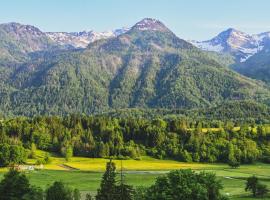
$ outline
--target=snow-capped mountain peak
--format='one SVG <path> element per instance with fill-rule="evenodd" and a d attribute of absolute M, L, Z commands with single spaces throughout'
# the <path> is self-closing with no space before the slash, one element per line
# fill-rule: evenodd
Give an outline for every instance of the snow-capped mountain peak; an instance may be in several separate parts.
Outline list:
<path fill-rule="evenodd" d="M 144 18 L 144 19 L 135 24 L 132 28 L 133 29 L 144 31 L 144 30 L 161 31 L 168 31 L 168 28 L 160 21 L 156 19 L 150 18 Z"/>
<path fill-rule="evenodd" d="M 248 58 L 262 50 L 264 47 L 264 42 L 267 37 L 270 39 L 270 33 L 268 32 L 256 35 L 250 35 L 243 32 L 235 29 L 233 28 L 229 28 L 210 40 L 200 42 L 196 41 L 191 41 L 194 45 L 203 50 L 209 51 L 213 51 L 221 53 L 229 53 L 235 56 L 236 60 L 239 62 L 245 62 Z"/>
<path fill-rule="evenodd" d="M 113 37 L 116 37 L 125 33 L 130 30 L 130 28 L 128 28 L 124 27 L 124 28 L 101 32 L 96 32 L 92 30 L 88 31 L 74 32 L 49 32 L 45 34 L 52 40 L 60 45 L 73 46 L 71 47 L 80 48 L 86 48 L 89 44 L 93 42 L 101 39 L 105 39 Z M 163 23 L 158 20 L 150 18 L 145 18 L 139 22 L 134 25 L 131 29 L 136 30 L 145 30 L 160 31 L 164 32 L 169 30 Z"/>
<path fill-rule="evenodd" d="M 74 32 L 50 32 L 46 33 L 48 37 L 55 42 L 61 45 L 68 45 L 72 46 L 76 48 L 85 48 L 91 43 L 97 40 L 110 38 L 112 37 L 116 37 L 122 34 L 123 34 L 129 30 L 129 28 L 123 28 L 121 29 L 117 29 L 112 31 L 96 32 L 92 30 L 88 31 Z"/>

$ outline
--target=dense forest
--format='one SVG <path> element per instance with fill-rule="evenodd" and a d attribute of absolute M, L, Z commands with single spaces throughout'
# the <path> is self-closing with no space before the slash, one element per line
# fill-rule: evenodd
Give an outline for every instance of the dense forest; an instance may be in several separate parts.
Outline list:
<path fill-rule="evenodd" d="M 139 159 L 143 155 L 149 155 L 161 159 L 171 158 L 182 161 L 192 162 L 228 162 L 251 163 L 258 160 L 266 162 L 270 162 L 270 148 L 269 144 L 270 136 L 270 131 L 266 125 L 246 124 L 239 124 L 228 121 L 224 122 L 216 120 L 210 121 L 195 121 L 184 118 L 176 118 L 166 119 L 158 118 L 154 119 L 134 118 L 115 118 L 105 117 L 71 115 L 63 118 L 54 117 L 17 118 L 2 120 L 0 123 L 0 164 L 3 166 L 15 163 L 24 162 L 24 159 L 31 154 L 31 148 L 35 148 L 52 152 L 65 156 L 69 154 L 77 156 L 94 157 L 112 157 L 122 159 Z"/>
<path fill-rule="evenodd" d="M 162 108 L 154 109 L 138 108 L 120 109 L 116 109 L 108 111 L 98 115 L 99 116 L 104 116 L 120 118 L 144 118 L 148 119 L 161 118 L 167 118 L 165 119 L 173 118 L 177 118 L 182 117 L 197 121 L 213 121 L 217 120 L 224 121 L 232 121 L 238 123 L 247 123 L 266 124 L 270 123 L 270 110 L 268 106 L 264 104 L 257 103 L 254 101 L 244 100 L 242 101 L 227 101 L 220 105 L 215 106 L 206 108 L 194 109 L 166 109 Z"/>

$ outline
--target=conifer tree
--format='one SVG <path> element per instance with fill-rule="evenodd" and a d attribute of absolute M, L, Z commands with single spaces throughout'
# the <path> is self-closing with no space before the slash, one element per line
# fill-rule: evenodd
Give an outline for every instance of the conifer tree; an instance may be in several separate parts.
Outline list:
<path fill-rule="evenodd" d="M 133 200 L 134 191 L 132 186 L 125 184 L 123 170 L 122 160 L 121 162 L 121 166 L 120 177 L 120 183 L 121 184 L 117 185 L 116 190 L 117 196 L 118 194 L 118 199 L 121 200 Z"/>
<path fill-rule="evenodd" d="M 100 187 L 97 192 L 96 199 L 97 200 L 115 200 L 119 198 L 117 198 L 116 189 L 116 168 L 115 163 L 111 162 L 113 161 L 111 159 L 107 164 L 105 173 L 104 174 L 102 178 Z"/>

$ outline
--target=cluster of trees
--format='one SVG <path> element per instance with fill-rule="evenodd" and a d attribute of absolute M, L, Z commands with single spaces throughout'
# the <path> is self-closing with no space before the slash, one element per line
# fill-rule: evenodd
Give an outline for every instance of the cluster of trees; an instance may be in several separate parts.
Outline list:
<path fill-rule="evenodd" d="M 164 176 L 158 177 L 156 181 L 153 185 L 148 188 L 140 189 L 139 191 L 135 191 L 135 196 L 136 196 L 135 200 L 158 200 L 156 199 L 163 200 L 169 200 L 167 199 L 176 200 L 191 200 L 189 199 L 198 200 L 224 200 L 228 199 L 225 196 L 221 195 L 220 190 L 223 188 L 221 183 L 217 180 L 214 174 L 207 173 L 201 172 L 203 173 L 196 173 L 190 170 L 177 170 L 171 172 Z"/>
<path fill-rule="evenodd" d="M 0 145 L 0 167 L 16 164 L 20 164 L 24 163 L 27 158 L 28 154 L 28 152 L 21 146 L 16 145 L 12 145 L 5 143 L 1 144 Z"/>
<path fill-rule="evenodd" d="M 236 124 L 231 122 L 211 121 L 193 121 L 182 118 L 164 119 L 159 118 L 150 120 L 141 118 L 137 119 L 129 118 L 92 117 L 72 115 L 63 118 L 57 117 L 50 117 L 20 118 L 10 119 L 0 122 L 0 148 L 10 149 L 0 152 L 5 152 L 0 154 L 0 163 L 2 166 L 14 163 L 22 163 L 25 157 L 24 149 L 28 149 L 33 157 L 34 148 L 62 154 L 67 160 L 72 156 L 99 157 L 110 157 L 139 159 L 141 155 L 149 155 L 160 159 L 171 158 L 182 161 L 191 162 L 216 162 L 239 163 L 250 163 L 260 160 L 267 162 L 270 160 L 270 133 L 267 129 L 267 126 L 251 124 Z M 7 156 L 6 152 L 10 152 Z"/>
<path fill-rule="evenodd" d="M 122 172 L 121 173 L 121 178 L 118 185 L 117 182 L 115 164 L 111 161 L 107 163 L 106 171 L 103 176 L 100 187 L 97 192 L 95 199 L 98 200 L 157 200 L 180 200 L 191 200 L 189 199 L 198 200 L 227 200 L 228 198 L 220 193 L 221 189 L 223 189 L 222 183 L 217 178 L 215 174 L 203 172 L 197 173 L 190 169 L 182 170 L 176 170 L 172 171 L 165 175 L 157 178 L 154 184 L 149 187 L 139 187 L 134 189 L 133 187 L 124 183 Z M 252 176 L 247 178 L 245 190 L 251 192 L 254 197 L 264 197 L 269 191 L 266 185 L 261 183 L 256 176 Z M 88 196 L 90 200 L 94 198 Z"/>
<path fill-rule="evenodd" d="M 115 167 L 114 163 L 110 161 L 107 165 L 106 171 L 103 176 L 100 187 L 98 190 L 95 200 L 156 200 L 169 200 L 167 199 L 176 200 L 180 199 L 183 200 L 188 200 L 192 199 L 197 200 L 225 200 L 226 198 L 220 194 L 220 190 L 222 189 L 222 185 L 216 178 L 215 174 L 205 173 L 196 173 L 190 170 L 176 170 L 171 172 L 164 176 L 158 177 L 155 183 L 151 186 L 147 188 L 142 188 L 142 187 L 134 189 L 131 185 L 124 184 L 122 172 L 121 175 L 121 179 L 117 185 Z"/>

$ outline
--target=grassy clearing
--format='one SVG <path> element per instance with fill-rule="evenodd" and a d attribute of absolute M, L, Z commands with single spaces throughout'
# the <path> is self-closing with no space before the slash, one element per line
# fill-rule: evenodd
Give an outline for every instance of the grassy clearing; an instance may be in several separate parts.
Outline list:
<path fill-rule="evenodd" d="M 243 165 L 237 169 L 231 169 L 225 164 L 214 164 L 192 163 L 186 163 L 169 160 L 159 160 L 148 157 L 142 157 L 142 160 L 124 160 L 122 161 L 125 172 L 126 182 L 134 186 L 148 186 L 154 183 L 156 177 L 160 176 L 169 171 L 175 169 L 185 169 L 190 168 L 197 171 L 206 171 L 215 173 L 222 182 L 224 186 L 223 193 L 227 195 L 232 199 L 237 200 L 246 200 L 253 199 L 244 190 L 246 178 L 252 175 L 257 175 L 270 189 L 270 165 L 259 163 L 251 165 Z M 99 186 L 102 174 L 105 169 L 107 159 L 88 158 L 76 157 L 73 158 L 68 162 L 63 158 L 52 155 L 52 164 L 46 165 L 44 170 L 25 172 L 29 178 L 32 184 L 44 188 L 51 184 L 56 180 L 61 180 L 67 183 L 71 186 L 78 189 L 84 193 L 89 192 L 93 194 Z M 72 171 L 60 166 L 63 164 L 79 169 L 74 171 Z M 0 171 L 0 180 L 7 169 L 2 168 Z M 38 157 L 43 157 L 46 153 L 38 150 Z M 32 159 L 28 160 L 28 164 L 34 164 L 37 160 Z M 121 161 L 115 160 L 118 170 L 121 165 Z"/>
<path fill-rule="evenodd" d="M 117 169 L 119 169 L 122 163 L 125 170 L 132 171 L 167 171 L 175 169 L 186 169 L 190 168 L 195 169 L 222 169 L 227 165 L 219 164 L 213 164 L 193 163 L 189 163 L 181 162 L 170 160 L 160 160 L 152 158 L 147 156 L 143 156 L 140 160 L 113 160 L 116 164 Z M 52 162 L 49 164 L 44 166 L 44 169 L 49 170 L 68 170 L 60 166 L 63 164 L 82 171 L 96 171 L 100 172 L 105 170 L 106 163 L 110 160 L 107 159 L 95 158 L 75 157 L 71 158 L 68 162 L 63 158 L 56 155 L 52 155 Z M 41 151 L 37 151 L 37 158 L 41 158 L 45 156 L 45 152 Z M 32 165 L 36 164 L 36 159 L 28 159 L 27 164 Z"/>
<path fill-rule="evenodd" d="M 31 183 L 37 186 L 41 187 L 45 189 L 48 185 L 52 184 L 56 180 L 61 180 L 67 183 L 72 187 L 77 188 L 84 193 L 89 192 L 94 194 L 99 186 L 102 175 L 102 172 L 78 171 L 52 170 L 39 170 L 41 171 L 26 172 L 26 174 L 30 179 Z M 205 170 L 211 172 L 216 172 L 224 187 L 222 192 L 230 197 L 230 199 L 241 199 L 246 200 L 251 199 L 248 193 L 244 191 L 245 183 L 245 177 L 249 176 L 250 172 L 247 174 L 241 172 L 240 169 L 236 169 L 237 172 L 231 171 L 225 171 L 221 169 L 215 170 Z M 125 175 L 127 183 L 136 186 L 148 186 L 154 183 L 156 177 L 163 175 L 166 171 L 150 171 L 146 172 L 140 171 L 128 171 Z M 264 177 L 263 183 L 267 184 L 270 188 L 270 179 Z M 0 173 L 0 180 L 3 175 L 3 173 Z M 249 170 L 253 170 L 252 166 Z M 269 171 L 269 167 L 265 170 Z M 270 199 L 269 197 L 264 199 Z M 241 173 L 242 177 L 239 176 Z"/>
<path fill-rule="evenodd" d="M 207 132 L 209 131 L 216 132 L 221 130 L 221 128 L 202 128 L 202 132 L 206 133 Z M 236 127 L 235 128 L 234 126 L 233 131 L 238 131 L 242 128 L 238 126 Z M 257 129 L 255 126 L 254 128 L 250 127 L 249 128 L 250 131 L 252 129 L 255 133 L 257 130 Z M 270 126 L 265 126 L 267 132 L 268 131 L 270 130 Z"/>
<path fill-rule="evenodd" d="M 190 168 L 195 169 L 212 169 L 225 167 L 222 165 L 200 164 L 196 163 L 188 163 L 180 162 L 169 160 L 158 160 L 153 158 L 147 157 L 142 157 L 142 160 L 122 160 L 124 161 L 116 160 L 114 161 L 116 164 L 117 169 L 119 169 L 122 161 L 122 163 L 125 170 L 136 171 L 167 171 L 175 169 L 186 169 Z M 103 171 L 105 170 L 105 166 L 108 161 L 107 159 L 98 159 L 78 158 L 73 158 L 70 162 L 64 163 L 67 165 L 81 170 L 92 171 Z"/>

